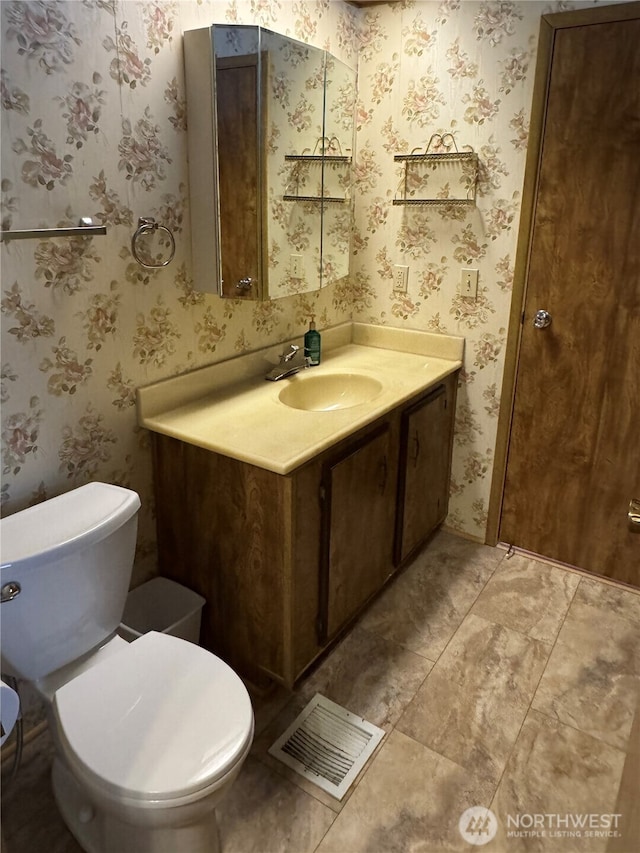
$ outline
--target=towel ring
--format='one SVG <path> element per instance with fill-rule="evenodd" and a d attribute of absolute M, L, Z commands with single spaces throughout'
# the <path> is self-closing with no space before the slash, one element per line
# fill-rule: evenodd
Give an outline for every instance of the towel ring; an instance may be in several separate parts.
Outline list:
<path fill-rule="evenodd" d="M 176 248 L 174 236 L 170 229 L 165 226 L 157 224 L 154 218 L 150 217 L 140 217 L 138 221 L 138 227 L 134 233 L 131 240 L 131 251 L 136 261 L 142 266 L 148 269 L 158 269 L 164 267 L 171 263 L 174 257 Z M 157 263 L 149 263 L 141 259 L 136 248 L 136 243 L 139 237 L 146 233 L 159 229 L 165 231 L 169 237 L 171 245 L 170 254 L 167 260 Z"/>

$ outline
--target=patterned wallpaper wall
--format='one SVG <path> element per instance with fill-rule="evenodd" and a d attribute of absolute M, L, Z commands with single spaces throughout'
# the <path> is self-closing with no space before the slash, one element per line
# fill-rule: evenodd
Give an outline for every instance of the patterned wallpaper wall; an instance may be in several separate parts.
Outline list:
<path fill-rule="evenodd" d="M 286 161 L 284 156 L 320 154 L 331 146 L 325 153 L 353 152 L 356 70 L 341 63 L 331 54 L 301 46 L 298 42 L 263 33 L 263 49 L 269 50 L 266 119 L 266 162 L 268 195 L 268 213 L 269 293 L 274 298 L 318 288 L 320 277 L 320 246 L 322 238 L 322 286 L 330 285 L 349 272 L 351 207 L 350 203 L 321 205 L 316 202 L 294 202 L 284 199 L 285 195 L 317 198 L 323 195 L 343 198 L 348 195 L 350 166 L 322 169 L 322 162 Z M 302 258 L 300 276 L 294 276 L 290 257 L 295 252 Z M 341 177 L 346 181 L 346 186 L 335 185 Z"/>
<path fill-rule="evenodd" d="M 191 0 L 187 2 L 99 0 L 78 2 L 2 2 L 2 228 L 75 225 L 83 214 L 109 226 L 105 237 L 17 241 L 2 245 L 2 513 L 12 512 L 96 478 L 129 486 L 141 494 L 137 582 L 152 570 L 155 545 L 151 464 L 147 434 L 136 425 L 135 390 L 138 386 L 303 333 L 313 313 L 321 329 L 351 316 L 348 290 L 339 297 L 330 289 L 262 303 L 242 303 L 196 292 L 191 279 L 182 31 L 215 23 L 255 23 L 332 51 L 342 62 L 357 66 L 356 22 L 361 13 L 341 2 L 225 1 Z M 130 240 L 139 216 L 153 216 L 174 231 L 177 247 L 175 260 L 165 270 L 145 271 L 131 257 Z"/>
<path fill-rule="evenodd" d="M 465 363 L 458 395 L 450 509 L 447 526 L 483 539 L 487 518 L 524 173 L 540 15 L 588 6 L 594 3 L 504 2 L 442 2 L 395 3 L 370 7 L 362 28 L 358 87 L 355 263 L 351 294 L 355 319 L 461 335 L 466 339 Z M 476 206 L 393 206 L 404 173 L 402 163 L 394 163 L 394 155 L 425 148 L 433 134 L 453 133 L 460 151 L 470 146 L 480 157 Z M 478 297 L 474 301 L 458 296 L 457 287 L 462 267 L 479 269 Z M 409 265 L 409 293 L 399 296 L 392 292 L 393 265 Z M 434 176 L 436 195 L 459 196 L 453 175 L 446 190 Z"/>
<path fill-rule="evenodd" d="M 450 526 L 472 536 L 484 536 L 527 140 L 536 41 L 540 14 L 586 4 L 533 2 L 402 2 L 360 10 L 343 2 L 264 0 L 148 0 L 16 1 L 2 2 L 2 228 L 75 225 L 82 214 L 108 225 L 107 237 L 15 242 L 2 245 L 2 507 L 8 513 L 96 478 L 136 488 L 142 499 L 138 579 L 145 573 L 143 556 L 154 554 L 151 469 L 147 435 L 136 426 L 135 387 L 304 332 L 309 314 L 315 314 L 320 328 L 350 318 L 465 335 L 467 350 L 458 406 Z M 353 67 L 360 56 L 356 154 L 356 227 L 353 279 L 316 292 L 258 304 L 222 300 L 193 290 L 190 267 L 185 108 L 181 32 L 215 22 L 256 23 L 326 49 Z M 479 154 L 481 164 L 477 208 L 392 206 L 402 172 L 392 156 L 425 145 L 432 133 L 448 131 Z M 163 271 L 147 272 L 132 259 L 129 242 L 139 216 L 152 216 L 173 229 L 178 246 L 174 262 Z M 480 272 L 478 300 L 471 302 L 456 296 L 456 283 L 462 266 L 475 266 Z M 409 264 L 409 293 L 401 298 L 392 295 L 392 266 Z"/>

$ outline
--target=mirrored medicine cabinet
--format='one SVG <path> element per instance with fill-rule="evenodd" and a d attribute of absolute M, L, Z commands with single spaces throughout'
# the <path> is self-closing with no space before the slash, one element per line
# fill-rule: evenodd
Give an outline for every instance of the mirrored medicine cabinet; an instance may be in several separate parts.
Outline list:
<path fill-rule="evenodd" d="M 217 25 L 184 32 L 188 125 L 188 146 L 194 288 L 228 297 L 246 299 L 275 299 L 324 287 L 348 275 L 352 209 L 351 185 L 356 87 L 356 72 L 325 51 L 258 26 Z"/>

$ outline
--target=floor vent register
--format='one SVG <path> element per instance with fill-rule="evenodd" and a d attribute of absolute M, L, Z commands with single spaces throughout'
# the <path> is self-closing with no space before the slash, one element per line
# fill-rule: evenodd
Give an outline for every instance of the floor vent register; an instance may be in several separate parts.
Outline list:
<path fill-rule="evenodd" d="M 384 736 L 384 731 L 317 693 L 288 729 L 267 751 L 271 755 L 337 799 L 341 800 Z"/>

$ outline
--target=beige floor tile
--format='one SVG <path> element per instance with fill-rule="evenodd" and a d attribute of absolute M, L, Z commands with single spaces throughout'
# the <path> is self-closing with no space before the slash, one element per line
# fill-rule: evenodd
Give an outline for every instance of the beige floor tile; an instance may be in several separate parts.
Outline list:
<path fill-rule="evenodd" d="M 355 714 L 388 731 L 392 728 L 416 693 L 433 666 L 432 662 L 384 638 L 356 626 L 316 671 L 297 688 L 293 697 L 282 712 L 255 739 L 252 753 L 270 767 L 336 811 L 340 811 L 347 799 L 340 802 L 268 754 L 269 747 L 284 732 L 315 694 L 319 693 Z"/>
<path fill-rule="evenodd" d="M 492 574 L 504 556 L 504 552 L 441 532 L 433 539 L 410 566 L 404 571 L 367 612 L 359 624 L 368 630 L 379 634 L 434 661 L 438 658 Z"/>
<path fill-rule="evenodd" d="M 576 597 L 578 601 L 595 606 L 633 622 L 640 623 L 640 592 L 604 583 L 586 578 L 582 578 Z"/>
<path fill-rule="evenodd" d="M 473 805 L 487 805 L 493 793 L 493 787 L 478 780 L 466 770 L 395 730 L 388 738 L 349 801 L 319 846 L 317 853 L 433 853 L 443 851 L 462 851 L 467 848 L 458 831 L 458 821 L 463 811 Z"/>
<path fill-rule="evenodd" d="M 525 721 L 491 807 L 498 819 L 499 827 L 495 840 L 483 848 L 488 853 L 507 850 L 511 853 L 522 851 L 552 851 L 556 853 L 605 853 L 608 837 L 589 833 L 616 831 L 614 826 L 620 819 L 603 817 L 615 814 L 617 792 L 625 757 L 623 752 L 535 711 L 531 711 Z M 573 822 L 595 820 L 592 830 L 574 828 Z M 637 839 L 627 839 L 627 853 L 636 849 Z M 513 834 L 519 831 L 531 833 L 523 838 Z M 565 832 L 581 833 L 574 837 L 561 834 Z M 610 826 L 605 829 L 600 823 L 608 821 Z M 583 817 L 595 814 L 593 819 Z"/>
<path fill-rule="evenodd" d="M 629 839 L 640 840 L 640 702 L 635 715 L 614 811 L 621 815 L 620 821 L 621 825 L 619 836 L 611 838 L 607 846 L 607 853 L 630 853 L 629 846 Z"/>
<path fill-rule="evenodd" d="M 570 608 L 532 703 L 534 708 L 621 749 L 626 749 L 640 690 L 640 623 L 622 616 L 620 608 L 612 608 L 612 589 L 616 601 L 620 602 L 617 589 L 601 584 L 582 581 Z"/>
<path fill-rule="evenodd" d="M 335 817 L 334 812 L 250 756 L 245 763 L 238 778 L 218 809 L 218 820 L 222 850 L 226 853 L 313 853 Z"/>
<path fill-rule="evenodd" d="M 504 552 L 440 533 L 377 601 L 372 609 L 316 670 L 292 692 L 279 689 L 254 699 L 258 735 L 251 755 L 219 811 L 224 853 L 311 853 L 321 843 L 320 852 L 421 853 L 470 849 L 457 830 L 460 814 L 471 805 L 490 805 L 498 774 L 515 742 L 495 808 L 555 809 L 558 796 L 568 808 L 626 809 L 637 800 L 637 755 L 627 743 L 638 677 L 640 594 L 590 579 L 580 580 L 535 699 L 550 716 L 530 711 L 517 740 L 518 727 L 550 647 L 540 640 L 554 637 L 563 595 L 569 595 L 565 570 L 523 566 L 503 560 Z M 292 784 L 278 761 L 266 762 L 265 751 L 316 690 L 389 731 L 342 805 L 313 785 Z M 2 790 L 2 853 L 82 853 L 57 812 L 50 784 L 51 743 L 47 734 L 29 744 L 15 785 Z M 553 853 L 590 853 L 590 846 L 571 847 L 566 839 L 549 848 Z M 538 847 L 495 847 L 506 840 L 500 836 L 486 848 L 491 853 L 546 849 Z M 619 744 L 629 747 L 618 795 Z M 610 848 L 610 853 L 636 853 L 623 838 Z M 413 727 L 427 745 L 407 736 Z"/>
<path fill-rule="evenodd" d="M 471 610 L 474 614 L 505 626 L 547 643 L 554 642 L 579 584 L 580 576 L 575 573 L 562 570 L 519 555 L 503 560 L 482 591 Z"/>
<path fill-rule="evenodd" d="M 256 738 L 272 721 L 282 710 L 286 706 L 293 696 L 293 692 L 278 684 L 274 684 L 270 690 L 266 691 L 258 691 L 252 686 L 248 686 L 254 713 L 255 731 Z"/>
<path fill-rule="evenodd" d="M 3 766 L 2 785 L 2 853 L 82 853 L 82 849 L 65 825 L 56 805 L 51 785 L 51 764 L 53 756 L 53 746 L 47 729 L 24 748 L 20 769 L 14 781 L 10 783 L 7 772 L 11 768 Z"/>
<path fill-rule="evenodd" d="M 482 774 L 497 784 L 521 725 L 550 652 L 550 646 L 474 615 L 468 615 L 444 653 L 399 721 L 397 728 L 432 749 L 474 772 Z"/>
<path fill-rule="evenodd" d="M 356 626 L 319 668 L 300 685 L 299 695 L 305 704 L 318 692 L 380 727 L 389 727 L 395 724 L 408 704 L 414 696 L 433 666 L 432 662 L 383 637 Z"/>

